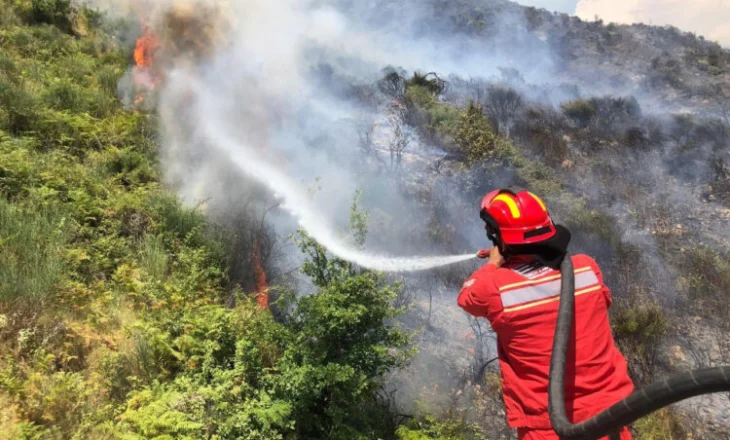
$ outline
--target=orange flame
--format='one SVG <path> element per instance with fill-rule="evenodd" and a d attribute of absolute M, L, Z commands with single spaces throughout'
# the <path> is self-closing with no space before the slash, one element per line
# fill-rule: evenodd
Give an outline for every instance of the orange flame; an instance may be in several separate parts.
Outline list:
<path fill-rule="evenodd" d="M 154 53 L 159 46 L 159 41 L 155 35 L 151 31 L 149 27 L 144 26 L 142 36 L 137 40 L 134 55 L 135 64 L 141 68 L 149 68 L 152 64 Z"/>
<path fill-rule="evenodd" d="M 159 81 L 152 69 L 153 64 L 156 52 L 160 45 L 159 39 L 154 34 L 146 24 L 143 28 L 143 33 L 137 41 L 134 52 L 134 59 L 135 63 L 134 76 L 135 83 L 139 90 L 134 104 L 139 104 L 144 101 L 146 92 L 154 89 Z"/>
<path fill-rule="evenodd" d="M 257 304 L 263 308 L 268 309 L 268 303 L 269 299 L 268 288 L 266 273 L 263 267 L 260 254 L 260 244 L 258 238 L 254 243 L 254 249 L 252 255 L 256 285 L 255 287 L 257 295 Z"/>

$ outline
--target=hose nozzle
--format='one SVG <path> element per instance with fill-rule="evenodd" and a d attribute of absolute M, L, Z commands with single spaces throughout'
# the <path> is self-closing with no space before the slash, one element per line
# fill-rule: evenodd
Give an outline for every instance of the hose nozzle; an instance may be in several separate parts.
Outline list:
<path fill-rule="evenodd" d="M 481 259 L 485 259 L 489 258 L 491 251 L 490 249 L 482 249 L 477 252 L 476 256 Z"/>

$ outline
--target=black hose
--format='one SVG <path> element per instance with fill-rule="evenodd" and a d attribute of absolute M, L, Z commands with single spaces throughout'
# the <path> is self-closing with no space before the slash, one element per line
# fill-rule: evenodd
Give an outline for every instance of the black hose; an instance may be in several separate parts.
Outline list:
<path fill-rule="evenodd" d="M 594 440 L 607 435 L 611 432 L 657 410 L 693 396 L 717 392 L 730 391 L 730 366 L 702 369 L 673 375 L 638 390 L 626 398 L 591 418 L 574 425 L 567 417 L 565 406 L 565 370 L 569 338 L 571 333 L 575 304 L 574 290 L 575 282 L 573 264 L 569 256 L 563 260 L 561 267 L 562 280 L 558 316 L 553 345 L 549 379 L 549 414 L 553 429 L 562 440 Z"/>

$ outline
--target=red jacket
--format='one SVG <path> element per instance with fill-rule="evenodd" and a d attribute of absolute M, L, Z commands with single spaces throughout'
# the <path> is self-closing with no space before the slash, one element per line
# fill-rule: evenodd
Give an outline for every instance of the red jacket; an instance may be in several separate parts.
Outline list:
<path fill-rule="evenodd" d="M 560 285 L 560 273 L 529 258 L 510 258 L 501 269 L 491 264 L 484 265 L 465 282 L 458 299 L 458 305 L 474 316 L 488 318 L 497 335 L 499 361 L 502 377 L 503 393 L 509 425 L 514 428 L 551 429 L 548 412 L 548 382 L 551 351 L 557 314 Z M 626 361 L 614 344 L 608 317 L 611 295 L 594 260 L 586 255 L 572 256 L 575 271 L 576 303 L 575 333 L 572 338 L 566 373 L 566 405 L 573 422 L 582 421 L 624 398 L 633 391 L 633 384 L 627 373 Z"/>

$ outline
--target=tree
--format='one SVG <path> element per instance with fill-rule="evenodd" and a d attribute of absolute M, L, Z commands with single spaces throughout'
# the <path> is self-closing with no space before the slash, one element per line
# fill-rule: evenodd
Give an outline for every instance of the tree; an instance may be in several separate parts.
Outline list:
<path fill-rule="evenodd" d="M 303 269 L 319 288 L 318 293 L 298 299 L 295 309 L 288 320 L 294 338 L 283 354 L 279 369 L 281 375 L 277 383 L 277 395 L 297 403 L 293 408 L 298 438 L 332 438 L 337 439 L 382 437 L 393 423 L 386 423 L 393 415 L 380 399 L 384 375 L 393 369 L 404 365 L 411 352 L 404 349 L 409 342 L 409 336 L 397 327 L 387 324 L 400 315 L 401 309 L 394 306 L 401 286 L 388 284 L 380 274 L 365 270 L 357 270 L 349 263 L 327 253 L 325 249 L 301 231 L 297 243 L 307 257 Z M 359 209 L 359 191 L 352 203 L 350 225 L 357 246 L 363 246 L 365 239 L 368 212 Z"/>
<path fill-rule="evenodd" d="M 404 76 L 405 72 L 390 68 L 383 69 L 383 78 L 377 82 L 377 86 L 380 91 L 387 96 L 396 100 L 401 100 L 405 94 L 406 88 L 406 81 Z"/>
<path fill-rule="evenodd" d="M 428 90 L 432 95 L 437 96 L 441 95 L 446 89 L 447 82 L 440 78 L 434 71 L 426 74 L 422 74 L 415 72 L 412 78 L 408 81 L 407 86 L 419 86 Z"/>
<path fill-rule="evenodd" d="M 390 156 L 390 167 L 391 171 L 396 171 L 400 169 L 403 154 L 411 143 L 412 137 L 406 125 L 406 117 L 407 109 L 405 105 L 395 104 L 390 107 L 388 115 L 388 120 L 389 124 L 392 129 L 392 136 L 388 144 L 388 148 Z"/>
<path fill-rule="evenodd" d="M 497 135 L 484 115 L 482 107 L 471 101 L 463 112 L 456 126 L 454 133 L 454 141 L 465 155 L 469 163 L 475 163 L 488 158 L 494 157 L 505 160 L 510 158 L 515 151 L 513 146 L 508 142 Z"/>

